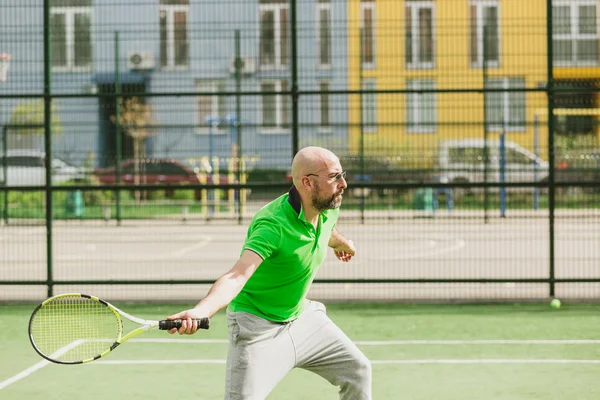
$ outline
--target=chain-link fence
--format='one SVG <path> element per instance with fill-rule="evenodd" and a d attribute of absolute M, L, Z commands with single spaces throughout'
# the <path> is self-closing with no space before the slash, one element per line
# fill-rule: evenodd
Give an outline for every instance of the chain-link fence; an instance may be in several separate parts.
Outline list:
<path fill-rule="evenodd" d="M 0 6 L 0 61 L 10 69 L 0 86 L 0 124 L 2 136 L 0 175 L 1 250 L 0 255 L 0 300 L 30 300 L 69 290 L 88 291 L 114 299 L 195 299 L 237 259 L 247 224 L 255 211 L 290 187 L 290 163 L 297 150 L 308 145 L 326 146 L 339 156 L 348 182 L 339 228 L 360 247 L 355 261 L 343 266 L 328 258 L 313 287 L 313 297 L 337 299 L 537 299 L 556 296 L 594 300 L 600 293 L 600 145 L 598 136 L 600 59 L 597 0 L 430 0 L 252 0 L 139 0 L 123 3 L 107 0 L 4 0 Z"/>

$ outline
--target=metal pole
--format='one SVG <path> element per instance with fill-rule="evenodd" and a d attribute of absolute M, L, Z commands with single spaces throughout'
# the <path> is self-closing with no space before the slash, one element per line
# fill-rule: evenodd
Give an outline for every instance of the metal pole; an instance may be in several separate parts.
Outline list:
<path fill-rule="evenodd" d="M 120 119 L 120 110 L 121 88 L 119 62 L 119 33 L 118 31 L 114 33 L 114 57 L 115 79 L 115 125 L 116 147 L 116 152 L 115 181 L 118 186 L 121 182 L 121 170 L 122 148 L 122 143 Z M 115 193 L 116 199 L 116 213 L 117 225 L 121 225 L 122 218 L 121 213 L 121 192 L 120 188 L 117 188 Z"/>
<path fill-rule="evenodd" d="M 505 153 L 506 122 L 504 117 L 503 122 L 502 131 L 500 137 L 499 150 L 499 154 L 500 182 L 503 184 L 505 183 L 505 168 L 506 164 Z M 500 215 L 503 219 L 506 215 L 506 187 L 503 185 L 500 189 Z"/>
<path fill-rule="evenodd" d="M 364 113 L 363 106 L 364 108 L 363 99 L 363 60 L 364 40 L 365 36 L 364 27 L 360 27 L 359 48 L 359 103 L 360 117 L 359 121 L 360 133 L 359 149 L 360 161 L 360 173 L 362 182 L 366 182 L 365 175 L 364 150 Z M 360 215 L 361 223 L 365 224 L 365 188 L 362 188 L 360 198 Z"/>
<path fill-rule="evenodd" d="M 7 140 L 8 128 L 5 126 L 3 126 L 2 135 L 2 148 L 3 180 L 3 186 L 7 186 L 7 176 L 8 168 L 7 170 L 8 165 L 7 154 Z M 6 189 L 3 193 L 3 216 L 4 224 L 8 225 L 8 192 Z"/>
<path fill-rule="evenodd" d="M 483 38 L 483 58 L 482 62 L 483 80 L 484 95 L 483 97 L 484 119 L 484 152 L 483 156 L 484 168 L 484 183 L 488 183 L 488 174 L 489 154 L 488 143 L 487 145 L 488 137 L 487 105 L 487 90 L 486 92 L 488 79 L 487 62 L 488 55 L 487 53 L 488 47 L 487 43 L 488 37 L 488 28 L 486 19 L 484 17 Z M 486 185 L 484 188 L 484 222 L 488 223 L 489 219 L 488 212 L 489 205 L 488 202 L 488 189 Z"/>
<path fill-rule="evenodd" d="M 299 121 L 299 112 L 298 108 L 299 104 L 298 83 L 298 78 L 297 53 L 298 49 L 297 36 L 297 0 L 290 0 L 290 17 L 291 39 L 291 78 L 292 80 L 291 85 L 292 107 L 292 157 L 295 156 L 299 149 L 299 129 L 298 125 Z"/>
<path fill-rule="evenodd" d="M 534 181 L 537 183 L 539 179 L 539 165 L 538 160 L 540 156 L 539 153 L 539 116 L 536 111 L 536 113 L 534 116 L 534 153 L 537 158 L 534 163 Z M 533 206 L 534 210 L 539 210 L 539 197 L 540 189 L 536 186 L 533 193 Z"/>
<path fill-rule="evenodd" d="M 45 189 L 46 211 L 46 246 L 47 268 L 47 298 L 53 295 L 53 203 L 52 178 L 52 140 L 52 117 L 51 112 L 52 108 L 51 85 L 51 40 L 50 17 L 50 0 L 44 0 L 44 100 L 44 114 L 45 136 Z"/>
<path fill-rule="evenodd" d="M 555 291 L 555 218 L 554 214 L 555 210 L 555 192 L 554 149 L 554 87 L 553 69 L 552 10 L 552 0 L 546 0 L 547 16 L 547 78 L 548 114 L 548 151 L 549 173 L 548 181 L 549 189 L 548 197 L 549 213 L 549 293 L 550 297 L 555 297 Z"/>
<path fill-rule="evenodd" d="M 235 81 L 236 93 L 235 102 L 236 106 L 235 117 L 235 126 L 237 131 L 236 136 L 236 140 L 237 146 L 236 150 L 237 164 L 237 182 L 242 183 L 242 169 L 243 165 L 242 160 L 242 147 L 241 126 L 242 122 L 241 111 L 241 47 L 240 30 L 235 30 L 235 54 L 236 58 L 235 69 Z M 238 224 L 242 224 L 243 219 L 244 207 L 242 200 L 242 190 L 236 190 L 235 195 L 236 193 L 238 204 Z"/>

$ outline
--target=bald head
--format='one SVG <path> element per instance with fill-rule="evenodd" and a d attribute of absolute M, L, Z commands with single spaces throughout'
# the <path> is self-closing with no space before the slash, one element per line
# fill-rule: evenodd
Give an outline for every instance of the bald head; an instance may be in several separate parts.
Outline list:
<path fill-rule="evenodd" d="M 321 147 L 311 146 L 301 149 L 295 156 L 292 163 L 292 175 L 294 184 L 299 185 L 303 176 L 313 173 L 314 174 L 327 169 L 333 164 L 339 163 L 338 157 L 329 150 Z"/>

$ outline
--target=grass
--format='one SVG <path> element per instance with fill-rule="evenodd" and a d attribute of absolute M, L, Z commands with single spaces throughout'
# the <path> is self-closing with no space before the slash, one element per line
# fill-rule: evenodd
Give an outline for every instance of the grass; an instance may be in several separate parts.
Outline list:
<path fill-rule="evenodd" d="M 355 341 L 427 340 L 462 340 L 464 344 L 359 345 L 370 359 L 380 362 L 373 364 L 374 399 L 492 399 L 496 400 L 555 399 L 567 398 L 589 400 L 600 398 L 600 388 L 597 384 L 598 364 L 575 363 L 576 359 L 600 361 L 600 344 L 549 344 L 535 343 L 503 344 L 469 343 L 474 340 L 581 340 L 600 339 L 600 305 L 590 304 L 573 305 L 567 303 L 558 311 L 545 304 L 419 305 L 403 304 L 328 304 L 328 315 Z M 161 364 L 108 365 L 98 362 L 80 366 L 49 365 L 0 390 L 0 399 L 48 399 L 81 398 L 81 392 L 89 399 L 188 397 L 217 400 L 222 398 L 225 372 L 223 364 Z M 1 305 L 0 310 L 0 382 L 41 361 L 30 345 L 26 334 L 31 305 Z M 104 360 L 115 361 L 225 359 L 227 344 L 167 343 L 140 343 L 131 342 L 123 345 Z M 337 399 L 336 388 L 317 376 L 302 370 L 294 370 L 283 379 L 268 398 L 272 400 Z M 145 318 L 161 318 L 188 305 L 158 305 L 118 304 L 124 310 Z M 191 338 L 227 339 L 224 315 L 222 311 L 214 317 L 211 329 Z M 152 332 L 141 337 L 189 339 L 169 336 L 162 332 Z M 534 363 L 493 363 L 489 360 L 538 360 Z M 440 363 L 439 360 L 471 360 L 470 363 Z"/>

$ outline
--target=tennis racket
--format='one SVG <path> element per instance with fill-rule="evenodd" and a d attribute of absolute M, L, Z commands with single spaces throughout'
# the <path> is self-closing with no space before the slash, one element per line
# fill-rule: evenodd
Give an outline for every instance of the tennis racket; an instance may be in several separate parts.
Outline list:
<path fill-rule="evenodd" d="M 111 304 L 96 297 L 83 294 L 62 294 L 50 298 L 36 307 L 29 321 L 29 338 L 34 349 L 44 358 L 52 362 L 60 364 L 80 364 L 90 362 L 105 356 L 121 344 L 138 335 L 156 328 L 163 330 L 168 330 L 181 327 L 181 320 L 165 320 L 159 321 L 145 320 L 129 315 Z M 197 319 L 198 329 L 209 329 L 209 318 Z M 123 323 L 127 320 L 133 322 L 134 328 L 123 336 Z"/>

